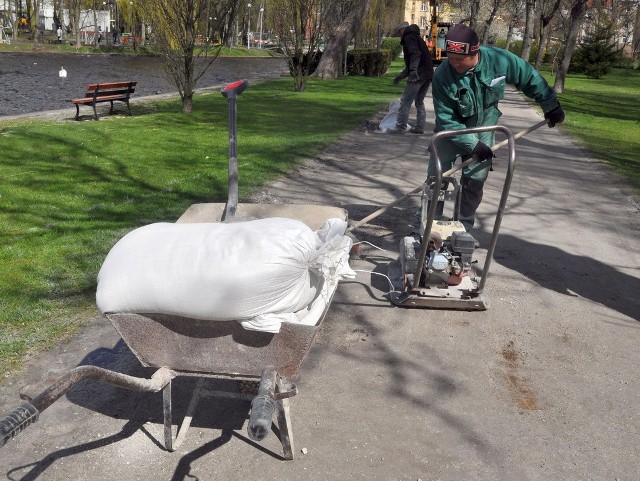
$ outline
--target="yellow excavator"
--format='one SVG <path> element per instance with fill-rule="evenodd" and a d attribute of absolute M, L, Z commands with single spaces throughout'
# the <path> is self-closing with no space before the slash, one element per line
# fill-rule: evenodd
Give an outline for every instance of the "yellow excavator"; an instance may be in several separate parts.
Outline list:
<path fill-rule="evenodd" d="M 435 0 L 431 4 L 431 21 L 430 32 L 428 36 L 428 45 L 432 55 L 432 59 L 434 63 L 440 63 L 445 56 L 446 58 L 445 45 L 445 38 L 448 31 L 452 24 L 451 22 L 440 22 L 440 7 L 437 0 Z"/>

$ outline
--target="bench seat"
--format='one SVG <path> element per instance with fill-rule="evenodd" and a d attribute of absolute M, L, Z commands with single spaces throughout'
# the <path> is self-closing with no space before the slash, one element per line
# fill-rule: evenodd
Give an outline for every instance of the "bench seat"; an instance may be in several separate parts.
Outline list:
<path fill-rule="evenodd" d="M 110 102 L 110 109 L 109 114 L 113 114 L 113 103 L 117 101 L 123 102 L 127 104 L 128 115 L 131 115 L 129 100 L 135 89 L 137 82 L 133 81 L 129 82 L 116 82 L 92 84 L 87 87 L 84 97 L 73 99 L 69 101 L 76 105 L 76 115 L 75 120 L 80 120 L 79 109 L 80 105 L 92 105 L 94 112 L 94 119 L 98 120 L 96 105 L 99 103 Z"/>

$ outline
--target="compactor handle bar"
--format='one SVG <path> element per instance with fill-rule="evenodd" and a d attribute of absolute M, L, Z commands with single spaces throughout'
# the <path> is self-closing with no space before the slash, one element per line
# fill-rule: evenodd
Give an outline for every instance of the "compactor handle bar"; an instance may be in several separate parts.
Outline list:
<path fill-rule="evenodd" d="M 509 147 L 509 153 L 508 166 L 501 197 L 489 247 L 486 256 L 481 278 L 478 287 L 478 293 L 481 293 L 484 287 L 495 248 L 502 218 L 504 213 L 515 165 L 515 136 L 509 129 L 503 126 L 498 125 L 456 130 L 442 131 L 435 134 L 431 140 L 430 149 L 434 158 L 434 166 L 436 170 L 435 180 L 433 185 L 432 196 L 430 200 L 427 221 L 425 228 L 416 272 L 414 276 L 414 289 L 418 288 L 423 266 L 425 261 L 428 247 L 428 240 L 435 217 L 437 202 L 441 187 L 443 175 L 441 162 L 437 150 L 437 142 L 444 138 L 465 134 L 474 134 L 492 131 L 502 131 L 508 138 L 504 141 Z M 447 171 L 445 175 L 450 175 L 451 171 Z"/>
<path fill-rule="evenodd" d="M 408 198 L 424 189 L 424 183 L 418 187 L 387 205 L 377 210 L 360 221 L 355 221 L 350 223 L 350 226 L 347 230 L 348 232 L 361 226 L 366 224 L 381 215 L 392 207 L 403 202 Z M 548 120 L 543 120 L 528 128 L 513 135 L 515 141 L 516 140 L 522 137 L 544 125 L 548 124 Z M 443 174 L 442 177 L 447 177 L 451 175 L 477 159 L 472 158 L 462 163 L 456 165 L 448 171 Z M 508 139 L 507 139 L 490 147 L 494 151 L 502 147 L 508 143 Z M 459 135 L 463 130 L 458 130 L 456 131 Z M 470 130 L 464 130 L 464 132 L 468 132 Z"/>

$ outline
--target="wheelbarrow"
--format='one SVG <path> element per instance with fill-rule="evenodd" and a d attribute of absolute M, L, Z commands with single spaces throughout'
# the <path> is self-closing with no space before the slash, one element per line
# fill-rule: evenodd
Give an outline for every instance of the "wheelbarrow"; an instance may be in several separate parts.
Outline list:
<path fill-rule="evenodd" d="M 283 323 L 278 333 L 245 330 L 238 321 L 209 321 L 173 315 L 120 312 L 104 314 L 143 366 L 158 368 L 149 379 L 136 377 L 95 366 L 80 366 L 57 378 L 23 388 L 20 394 L 23 402 L 0 421 L 0 448 L 38 419 L 41 413 L 79 382 L 87 379 L 141 392 L 161 392 L 163 401 L 164 447 L 170 451 L 176 450 L 184 440 L 195 410 L 202 396 L 218 396 L 251 401 L 251 410 L 247 427 L 249 438 L 258 441 L 265 439 L 272 427 L 274 411 L 284 459 L 292 460 L 294 456 L 289 401 L 298 391 L 294 381 L 298 378 L 301 367 L 314 342 L 320 326 L 330 306 L 337 283 L 328 286 L 319 305 L 309 311 L 304 324 Z M 246 204 L 237 202 L 237 161 L 235 153 L 235 98 L 247 87 L 245 80 L 226 86 L 222 94 L 229 99 L 230 115 L 229 197 L 227 203 L 205 203 L 191 205 L 176 223 L 220 222 L 232 218 L 235 222 L 247 219 L 282 217 L 301 221 L 313 230 L 321 229 L 327 219 L 336 218 L 347 221 L 347 211 L 338 207 L 318 205 L 290 205 Z M 175 434 L 172 412 L 172 380 L 180 375 L 198 378 L 188 409 Z M 234 391 L 208 391 L 204 382 L 210 378 L 247 381 L 258 385 L 257 394 Z"/>

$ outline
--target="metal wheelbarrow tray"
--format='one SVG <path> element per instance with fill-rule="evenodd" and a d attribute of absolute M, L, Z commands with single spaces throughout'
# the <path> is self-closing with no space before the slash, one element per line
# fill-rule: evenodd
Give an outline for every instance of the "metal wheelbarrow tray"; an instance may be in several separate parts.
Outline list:
<path fill-rule="evenodd" d="M 280 332 L 276 334 L 246 330 L 237 322 L 232 321 L 220 322 L 191 319 L 173 315 L 119 313 L 106 315 L 129 347 L 143 365 L 153 367 L 170 367 L 173 371 L 187 375 L 223 375 L 243 377 L 260 377 L 266 365 L 275 367 L 281 377 L 295 380 L 301 365 L 313 342 L 320 324 L 330 305 L 330 300 L 314 326 L 282 323 Z M 301 221 L 314 230 L 319 230 L 327 219 L 334 218 L 346 219 L 347 215 L 344 209 L 329 206 L 313 205 L 302 205 L 238 204 L 235 220 L 275 217 L 284 217 Z M 208 222 L 221 219 L 225 204 L 207 204 L 193 204 L 176 222 L 178 223 Z"/>
<path fill-rule="evenodd" d="M 0 448 L 28 426 L 38 420 L 39 414 L 81 380 L 90 379 L 137 391 L 163 392 L 164 444 L 167 450 L 173 451 L 183 442 L 199 399 L 204 395 L 228 397 L 253 401 L 247 431 L 252 439 L 259 441 L 265 438 L 271 429 L 273 413 L 277 410 L 277 425 L 285 459 L 293 459 L 293 446 L 288 398 L 297 394 L 297 387 L 291 382 L 298 377 L 300 368 L 308 353 L 331 302 L 337 283 L 332 289 L 326 303 L 314 325 L 291 324 L 283 323 L 279 334 L 246 330 L 236 321 L 208 321 L 160 314 L 112 313 L 106 315 L 131 350 L 144 366 L 159 368 L 149 379 L 134 377 L 94 366 L 79 366 L 59 378 L 44 381 L 45 389 L 28 386 L 21 391 L 22 404 L 0 421 Z M 284 217 L 299 220 L 314 230 L 319 230 L 328 218 L 348 219 L 345 209 L 318 205 L 297 205 L 237 204 L 235 220 L 271 217 Z M 174 436 L 171 403 L 171 380 L 178 376 L 200 377 L 183 422 Z M 225 391 L 207 391 L 204 386 L 206 378 L 224 378 L 259 381 L 258 394 L 254 395 Z M 178 219 L 178 223 L 215 222 L 222 218 L 226 204 L 194 204 Z"/>

